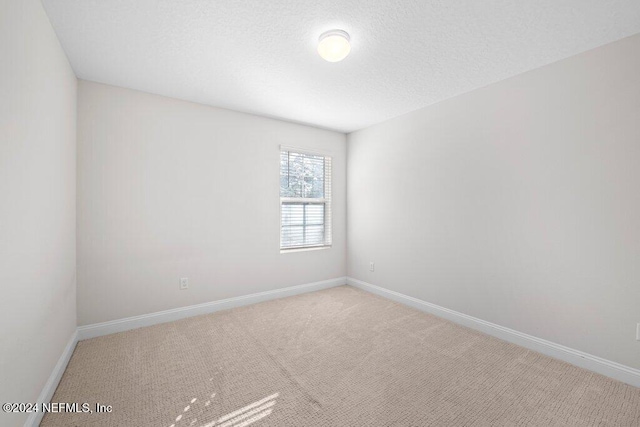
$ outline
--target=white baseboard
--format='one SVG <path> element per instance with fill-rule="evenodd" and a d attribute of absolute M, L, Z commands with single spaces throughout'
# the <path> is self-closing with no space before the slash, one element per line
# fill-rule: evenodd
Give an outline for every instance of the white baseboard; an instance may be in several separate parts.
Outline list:
<path fill-rule="evenodd" d="M 78 334 L 75 330 L 69 341 L 41 392 L 36 402 L 40 404 L 50 402 L 71 357 L 78 341 Z M 42 411 L 30 413 L 24 425 L 26 427 L 37 427 L 40 423 L 44 414 Z"/>
<path fill-rule="evenodd" d="M 344 285 L 348 282 L 346 277 L 339 278 L 284 288 L 237 297 L 163 311 L 111 321 L 78 327 L 78 339 L 82 340 L 152 325 L 169 322 L 184 318 L 211 313 L 219 311 L 299 294 L 316 291 L 336 286 Z"/>
<path fill-rule="evenodd" d="M 640 388 L 640 370 L 633 368 L 555 343 L 523 333 L 452 310 L 412 297 L 371 284 L 348 276 L 347 283 L 352 286 L 381 296 L 451 321 L 458 324 L 474 329 L 495 337 L 561 360 L 577 366 Z"/>

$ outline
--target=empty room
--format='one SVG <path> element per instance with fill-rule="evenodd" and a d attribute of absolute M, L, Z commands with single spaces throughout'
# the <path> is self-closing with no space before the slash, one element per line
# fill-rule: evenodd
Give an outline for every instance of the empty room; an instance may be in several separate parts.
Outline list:
<path fill-rule="evenodd" d="M 636 0 L 326 0 L 4 0 L 0 2 L 0 391 L 1 427 L 492 426 L 640 426 L 640 2 Z"/>

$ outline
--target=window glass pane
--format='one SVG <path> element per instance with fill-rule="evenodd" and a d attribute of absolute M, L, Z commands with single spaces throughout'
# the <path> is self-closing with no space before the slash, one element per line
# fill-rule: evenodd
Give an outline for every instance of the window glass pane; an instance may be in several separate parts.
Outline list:
<path fill-rule="evenodd" d="M 312 225 L 305 227 L 305 245 L 322 245 L 324 242 L 324 225 Z"/>
<path fill-rule="evenodd" d="M 281 247 L 285 248 L 290 247 L 317 246 L 325 244 L 325 229 L 324 225 L 325 215 L 325 203 L 310 203 L 284 202 L 281 206 Z"/>
<path fill-rule="evenodd" d="M 324 198 L 324 175 L 325 161 L 323 156 L 319 156 L 282 151 L 280 159 L 280 197 L 287 197 L 316 198 Z"/>
<path fill-rule="evenodd" d="M 305 223 L 308 225 L 324 225 L 324 204 L 309 204 L 306 206 L 305 217 Z"/>
<path fill-rule="evenodd" d="M 304 223 L 304 209 L 303 204 L 286 203 L 282 205 L 282 214 L 281 222 L 282 226 L 303 225 Z"/>
<path fill-rule="evenodd" d="M 303 236 L 304 234 L 302 226 L 290 226 L 288 227 L 282 227 L 281 242 L 281 247 L 293 247 L 300 246 L 300 242 L 303 241 Z"/>
<path fill-rule="evenodd" d="M 280 197 L 289 197 L 289 195 L 284 193 L 288 192 L 289 185 L 288 166 L 288 152 L 282 152 L 281 150 L 280 157 Z"/>

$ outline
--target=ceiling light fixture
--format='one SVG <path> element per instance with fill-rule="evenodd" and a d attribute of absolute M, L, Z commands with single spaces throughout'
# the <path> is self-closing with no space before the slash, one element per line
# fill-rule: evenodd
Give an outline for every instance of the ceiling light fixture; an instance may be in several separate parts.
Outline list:
<path fill-rule="evenodd" d="M 338 62 L 344 59 L 349 53 L 351 48 L 350 45 L 350 38 L 348 33 L 342 30 L 335 29 L 335 30 L 326 31 L 319 37 L 318 52 L 321 57 L 327 61 L 332 62 Z"/>

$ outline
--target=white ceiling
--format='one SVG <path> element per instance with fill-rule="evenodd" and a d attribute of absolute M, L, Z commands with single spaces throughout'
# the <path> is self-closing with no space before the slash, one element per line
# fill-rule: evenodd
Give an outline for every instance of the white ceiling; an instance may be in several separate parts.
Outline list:
<path fill-rule="evenodd" d="M 348 132 L 353 131 L 598 46 L 640 32 L 640 0 L 632 0 L 303 0 L 43 0 L 44 6 L 78 77 L 186 100 Z M 343 62 L 325 63 L 316 53 L 317 38 L 322 32 L 335 28 L 343 29 L 351 34 L 352 52 Z"/>

